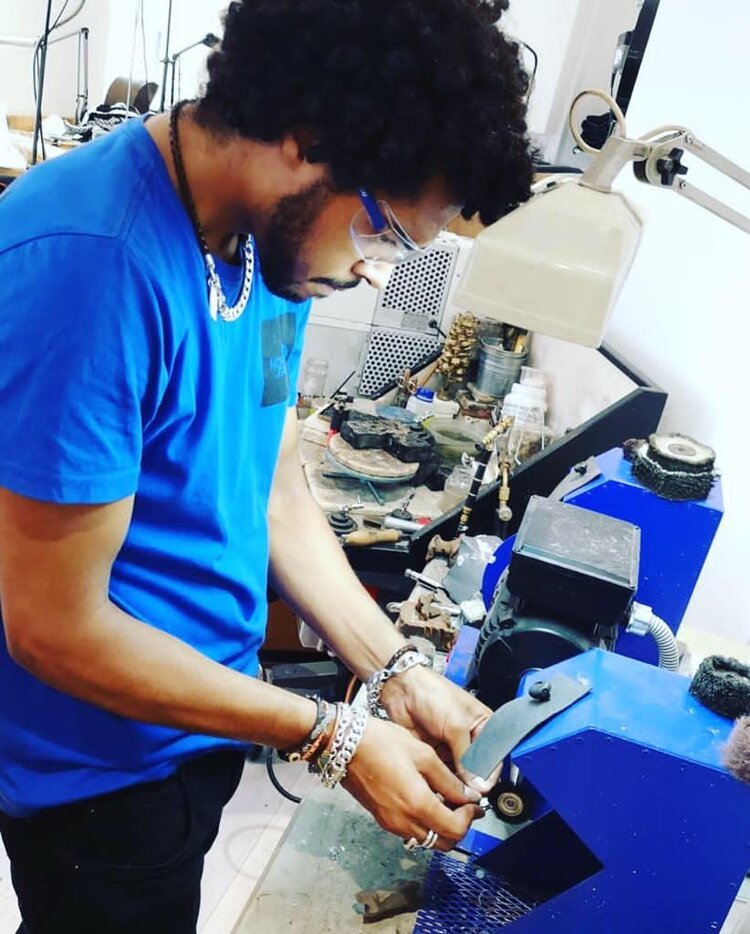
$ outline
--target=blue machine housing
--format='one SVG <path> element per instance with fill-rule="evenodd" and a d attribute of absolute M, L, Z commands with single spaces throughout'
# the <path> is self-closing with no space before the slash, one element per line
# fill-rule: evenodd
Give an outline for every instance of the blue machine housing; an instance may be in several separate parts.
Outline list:
<path fill-rule="evenodd" d="M 750 863 L 750 787 L 734 779 L 721 764 L 721 752 L 733 724 L 701 706 L 688 692 L 689 679 L 618 655 L 594 649 L 545 670 L 540 679 L 561 673 L 590 683 L 592 692 L 536 731 L 512 752 L 512 762 L 543 803 L 533 820 L 504 841 L 474 830 L 462 844 L 476 858 L 465 864 L 449 856 L 436 855 L 430 869 L 425 902 L 414 931 L 435 934 L 461 931 L 488 934 L 507 929 L 524 934 L 696 934 L 720 930 Z"/>
<path fill-rule="evenodd" d="M 676 633 L 682 621 L 723 514 L 721 481 L 717 479 L 708 497 L 701 501 L 677 502 L 663 499 L 644 487 L 633 475 L 631 465 L 624 457 L 620 449 L 613 449 L 595 458 L 602 475 L 563 499 L 568 503 L 632 523 L 641 529 L 640 570 L 636 598 L 638 602 L 649 606 Z M 653 640 L 622 632 L 618 639 L 615 652 L 655 664 L 658 662 L 658 652 Z"/>

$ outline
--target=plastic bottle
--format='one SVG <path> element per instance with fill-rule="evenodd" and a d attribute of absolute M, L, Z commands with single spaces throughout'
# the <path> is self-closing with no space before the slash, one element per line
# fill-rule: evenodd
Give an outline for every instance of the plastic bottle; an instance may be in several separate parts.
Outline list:
<path fill-rule="evenodd" d="M 519 464 L 544 448 L 546 443 L 546 434 L 545 419 L 547 407 L 546 392 L 535 387 L 517 385 L 505 398 L 502 409 L 501 417 L 513 417 L 513 423 L 507 437 L 507 454 L 515 464 Z"/>
<path fill-rule="evenodd" d="M 532 367 L 522 366 L 521 368 L 519 382 L 522 385 L 532 386 L 545 389 L 545 377 L 543 371 Z"/>
<path fill-rule="evenodd" d="M 408 400 L 406 404 L 406 409 L 412 412 L 421 420 L 428 418 L 433 414 L 433 403 L 435 394 L 433 390 L 421 388 L 417 390 Z"/>

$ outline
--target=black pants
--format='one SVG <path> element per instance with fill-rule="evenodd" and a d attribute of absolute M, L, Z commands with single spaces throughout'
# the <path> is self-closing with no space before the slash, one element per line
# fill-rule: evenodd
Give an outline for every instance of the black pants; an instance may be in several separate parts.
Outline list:
<path fill-rule="evenodd" d="M 187 763 L 167 780 L 138 785 L 121 791 L 42 811 L 30 819 L 14 819 L 0 812 L 0 831 L 11 863 L 12 879 L 23 919 L 21 934 L 194 934 L 200 905 L 200 883 L 205 855 L 216 837 L 223 807 L 235 791 L 242 772 L 244 753 L 232 750 L 206 754 Z"/>

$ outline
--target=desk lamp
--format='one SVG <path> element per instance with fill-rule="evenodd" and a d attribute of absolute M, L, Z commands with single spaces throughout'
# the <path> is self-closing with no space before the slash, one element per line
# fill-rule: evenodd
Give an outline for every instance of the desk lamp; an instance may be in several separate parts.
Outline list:
<path fill-rule="evenodd" d="M 599 346 L 611 311 L 634 258 L 644 220 L 625 195 L 611 189 L 612 182 L 627 163 L 632 163 L 636 177 L 642 182 L 671 189 L 750 234 L 750 218 L 686 182 L 687 167 L 680 161 L 687 151 L 745 187 L 750 189 L 750 173 L 706 145 L 684 126 L 662 126 L 637 139 L 627 138 L 623 113 L 606 91 L 584 91 L 575 98 L 570 111 L 570 129 L 580 148 L 596 156 L 583 174 L 545 179 L 535 185 L 531 199 L 482 232 L 476 239 L 465 275 L 455 297 L 455 304 L 507 324 L 592 347 Z M 590 148 L 581 138 L 572 120 L 575 105 L 588 93 L 605 99 L 615 116 L 618 128 L 599 151 Z"/>

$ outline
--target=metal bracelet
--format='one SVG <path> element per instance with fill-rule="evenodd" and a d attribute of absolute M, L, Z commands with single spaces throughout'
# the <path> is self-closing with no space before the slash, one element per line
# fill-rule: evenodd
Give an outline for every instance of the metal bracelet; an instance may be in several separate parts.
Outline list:
<path fill-rule="evenodd" d="M 336 786 L 346 775 L 348 767 L 352 760 L 364 735 L 369 715 L 367 710 L 363 707 L 347 708 L 351 714 L 341 742 L 322 764 L 320 771 L 322 784 L 330 789 Z"/>
<path fill-rule="evenodd" d="M 380 702 L 383 687 L 388 680 L 413 668 L 419 666 L 432 667 L 429 658 L 416 649 L 411 649 L 397 656 L 393 664 L 373 673 L 366 681 L 367 701 L 369 711 L 372 715 L 382 719 L 388 719 L 388 714 Z"/>
<path fill-rule="evenodd" d="M 322 775 L 332 760 L 336 756 L 343 745 L 346 734 L 351 724 L 352 708 L 347 704 L 340 702 L 336 706 L 336 719 L 332 737 L 327 747 L 315 762 L 311 762 L 309 767 L 310 771 L 317 772 Z"/>

